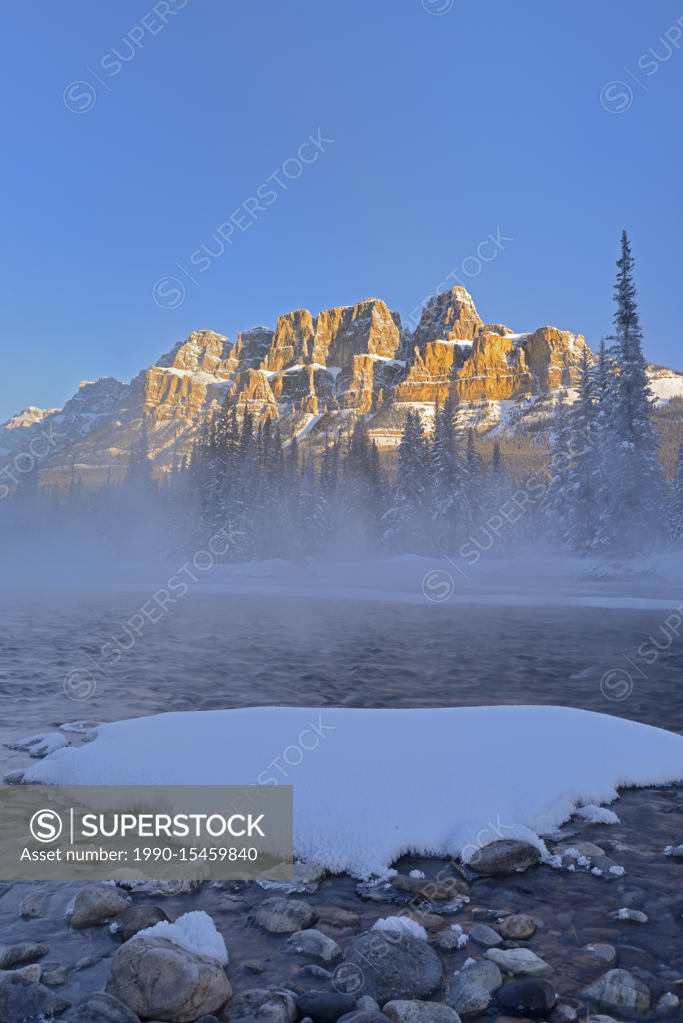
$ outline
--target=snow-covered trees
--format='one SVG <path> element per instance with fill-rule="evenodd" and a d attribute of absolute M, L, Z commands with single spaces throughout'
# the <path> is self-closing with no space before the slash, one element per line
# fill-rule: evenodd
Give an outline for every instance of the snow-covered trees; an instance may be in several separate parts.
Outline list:
<path fill-rule="evenodd" d="M 576 554 L 627 552 L 655 544 L 666 535 L 673 544 L 683 546 L 683 450 L 679 454 L 673 487 L 667 487 L 661 468 L 633 274 L 634 264 L 628 239 L 624 233 L 616 271 L 614 335 L 602 343 L 596 360 L 584 349 L 573 401 L 566 390 L 557 394 L 551 431 L 503 436 L 502 431 L 480 434 L 459 424 L 466 418 L 452 393 L 434 409 L 433 426 L 426 409 L 400 405 L 403 425 L 398 451 L 378 452 L 364 416 L 337 417 L 323 449 L 313 444 L 305 429 L 282 438 L 276 419 L 252 414 L 250 406 L 227 397 L 223 407 L 202 427 L 191 454 L 185 449 L 161 484 L 154 472 L 144 420 L 122 481 L 109 481 L 97 492 L 83 484 L 74 464 L 70 487 L 60 496 L 25 484 L 0 509 L 5 520 L 29 528 L 32 506 L 40 502 L 48 515 L 61 514 L 74 531 L 84 522 L 105 542 L 121 543 L 127 532 L 135 539 L 128 550 L 192 549 L 220 530 L 229 529 L 233 538 L 228 556 L 236 560 L 374 553 L 456 554 L 468 540 L 478 545 L 477 534 L 509 551 L 517 541 L 539 543 L 543 538 Z M 508 460 L 524 444 L 527 462 Z"/>
<path fill-rule="evenodd" d="M 432 500 L 431 531 L 434 541 L 441 545 L 441 550 L 446 552 L 453 549 L 457 536 L 467 531 L 470 525 L 471 511 L 467 490 L 467 470 L 463 439 L 456 423 L 456 406 L 450 394 L 445 403 L 436 409 L 431 447 Z"/>
<path fill-rule="evenodd" d="M 641 546 L 645 538 L 652 539 L 664 500 L 663 476 L 657 456 L 656 437 L 652 422 L 652 397 L 642 347 L 642 334 L 636 300 L 636 289 L 633 277 L 634 262 L 627 234 L 623 231 L 615 292 L 614 334 L 611 352 L 614 363 L 612 386 L 607 388 L 607 401 L 600 439 L 603 455 L 603 468 L 609 484 L 605 504 L 600 508 L 601 530 L 604 546 L 631 549 Z"/>
<path fill-rule="evenodd" d="M 384 527 L 383 533 L 385 541 L 391 549 L 399 551 L 409 550 L 422 553 L 426 550 L 432 493 L 430 474 L 430 450 L 423 429 L 419 413 L 409 409 L 398 451 L 398 469 L 391 503 L 383 519 Z"/>
<path fill-rule="evenodd" d="M 569 412 L 562 404 L 557 411 L 552 468 L 545 504 L 547 527 L 572 550 L 581 553 L 592 551 L 632 551 L 655 543 L 662 524 L 661 510 L 665 503 L 664 484 L 652 419 L 652 395 L 647 374 L 633 276 L 634 263 L 626 232 L 622 235 L 615 294 L 614 334 L 609 348 L 602 342 L 596 366 L 592 366 L 585 352 L 581 368 L 577 400 Z"/>

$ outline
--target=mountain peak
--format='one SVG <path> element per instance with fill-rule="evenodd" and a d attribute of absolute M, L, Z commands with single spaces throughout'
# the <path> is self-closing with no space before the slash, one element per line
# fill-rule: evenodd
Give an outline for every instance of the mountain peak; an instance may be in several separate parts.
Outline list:
<path fill-rule="evenodd" d="M 5 424 L 0 436 L 0 446 L 11 452 L 20 450 L 17 425 L 38 431 L 40 422 L 54 423 L 57 445 L 41 465 L 41 483 L 61 487 L 70 478 L 72 463 L 77 460 L 84 485 L 96 485 L 125 472 L 132 451 L 138 449 L 144 436 L 155 472 L 161 474 L 190 453 L 202 428 L 224 402 L 234 404 L 240 417 L 249 411 L 257 423 L 275 419 L 285 442 L 299 436 L 314 450 L 322 448 L 330 436 L 349 435 L 356 422 L 363 421 L 380 451 L 396 448 L 409 411 L 417 410 L 430 430 L 435 407 L 450 397 L 458 406 L 458 421 L 483 433 L 530 424 L 536 429 L 560 392 L 575 387 L 586 342 L 582 336 L 548 326 L 520 334 L 501 323 L 484 324 L 466 287 L 456 286 L 426 300 L 414 335 L 402 328 L 400 316 L 378 297 L 322 310 L 314 316 L 308 309 L 296 309 L 280 316 L 274 327 L 255 327 L 239 333 L 235 342 L 212 330 L 195 330 L 127 385 L 110 377 L 83 384 L 62 410 L 28 409 Z M 670 373 L 657 382 L 667 398 L 683 391 L 683 379 Z"/>

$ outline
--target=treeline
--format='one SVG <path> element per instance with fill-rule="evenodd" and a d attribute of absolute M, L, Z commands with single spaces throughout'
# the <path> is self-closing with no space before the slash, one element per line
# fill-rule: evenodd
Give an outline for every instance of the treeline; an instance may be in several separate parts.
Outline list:
<path fill-rule="evenodd" d="M 190 457 L 177 465 L 160 486 L 153 478 L 144 426 L 141 443 L 132 454 L 124 482 L 86 493 L 76 477 L 63 497 L 38 492 L 34 480 L 4 505 L 0 513 L 18 532 L 70 530 L 102 546 L 137 556 L 173 554 L 195 550 L 221 530 L 231 536 L 227 558 L 237 561 L 350 555 L 411 553 L 457 556 L 471 562 L 487 551 L 505 555 L 539 542 L 577 554 L 630 553 L 683 540 L 683 459 L 679 456 L 673 487 L 665 481 L 659 460 L 651 394 L 646 372 L 629 241 L 623 234 L 615 292 L 614 334 L 602 344 L 595 364 L 585 354 L 573 406 L 558 399 L 548 456 L 542 470 L 522 480 L 510 478 L 497 440 L 487 460 L 474 432 L 458 429 L 455 404 L 450 400 L 435 409 L 433 429 L 427 436 L 418 411 L 408 412 L 395 464 L 389 469 L 359 419 L 349 435 L 331 438 L 323 451 L 312 453 L 309 445 L 281 437 L 276 421 L 256 421 L 249 412 L 227 403 L 204 429 Z"/>

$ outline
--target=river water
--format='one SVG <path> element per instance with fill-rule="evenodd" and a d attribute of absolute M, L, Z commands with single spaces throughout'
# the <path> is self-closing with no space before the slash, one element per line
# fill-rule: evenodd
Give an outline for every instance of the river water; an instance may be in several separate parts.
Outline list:
<path fill-rule="evenodd" d="M 75 720 L 99 722 L 164 711 L 262 705 L 405 707 L 513 703 L 560 704 L 602 711 L 683 732 L 683 644 L 662 629 L 667 611 L 401 603 L 193 593 L 157 621 L 132 629 L 145 595 L 136 592 L 47 591 L 42 596 L 17 594 L 0 599 L 2 743 Z M 470 904 L 441 924 L 461 923 L 466 930 L 485 911 L 525 911 L 536 918 L 539 929 L 528 945 L 551 964 L 556 991 L 579 1005 L 581 988 L 604 971 L 584 948 L 590 942 L 607 941 L 617 946 L 621 965 L 641 971 L 658 995 L 669 989 L 683 996 L 683 940 L 683 864 L 663 854 L 665 845 L 683 843 L 683 788 L 626 791 L 615 807 L 621 822 L 612 826 L 572 822 L 565 830 L 568 837 L 596 842 L 627 872 L 614 880 L 543 867 L 506 879 L 473 881 Z M 64 925 L 64 910 L 75 886 L 66 884 L 0 883 L 0 930 L 3 942 L 46 941 L 52 948 L 44 964 L 65 966 L 70 980 L 58 990 L 71 999 L 104 986 L 116 943 L 105 927 L 73 932 Z M 204 887 L 197 893 L 160 900 L 171 917 L 192 908 L 206 908 L 225 937 L 231 955 L 230 978 L 235 990 L 290 982 L 304 990 L 328 987 L 326 981 L 298 973 L 306 958 L 285 955 L 282 938 L 267 934 L 248 922 L 248 910 L 271 893 L 255 885 Z M 322 908 L 335 905 L 359 913 L 363 930 L 397 907 L 363 898 L 350 878 L 325 878 L 318 891 L 298 896 Z M 25 894 L 39 889 L 49 896 L 44 916 L 26 921 L 18 911 Z M 611 917 L 622 905 L 646 911 L 650 924 L 616 923 Z M 418 868 L 433 877 L 445 864 L 413 856 L 399 865 L 402 872 Z M 442 954 L 448 974 L 475 951 L 471 946 Z M 29 763 L 27 755 L 1 747 L 3 771 Z M 322 927 L 345 947 L 359 931 Z M 256 959 L 262 975 L 243 964 Z M 652 659 L 653 639 L 662 647 Z"/>

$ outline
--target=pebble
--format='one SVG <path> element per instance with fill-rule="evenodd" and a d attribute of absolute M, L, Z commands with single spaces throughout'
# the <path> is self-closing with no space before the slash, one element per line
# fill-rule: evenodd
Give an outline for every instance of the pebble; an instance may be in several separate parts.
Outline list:
<path fill-rule="evenodd" d="M 47 893 L 39 892 L 35 892 L 26 896 L 21 904 L 20 911 L 21 916 L 28 919 L 41 917 L 45 915 L 49 906 L 50 897 Z"/>
<path fill-rule="evenodd" d="M 463 935 L 462 931 L 458 931 L 451 928 L 443 932 L 437 936 L 437 946 L 443 951 L 450 951 L 457 950 L 463 947 L 467 943 L 463 940 Z"/>
<path fill-rule="evenodd" d="M 9 970 L 20 964 L 29 963 L 33 960 L 41 958 L 48 954 L 50 950 L 50 946 L 45 944 L 29 942 L 24 942 L 6 946 L 0 948 L 0 970 Z"/>
<path fill-rule="evenodd" d="M 54 993 L 53 991 L 41 984 L 23 977 L 16 973 L 9 973 L 0 979 L 0 1019 L 5 1023 L 20 1023 L 33 1017 L 39 1018 L 59 1015 L 71 1006 L 71 1002 Z"/>
<path fill-rule="evenodd" d="M 512 914 L 501 921 L 498 925 L 498 930 L 503 938 L 513 940 L 525 940 L 533 936 L 537 928 L 535 920 L 530 916 L 526 914 Z"/>
<path fill-rule="evenodd" d="M 78 960 L 73 969 L 74 972 L 87 969 L 97 964 L 103 957 L 95 954 L 91 954 Z"/>
<path fill-rule="evenodd" d="M 551 1016 L 551 1023 L 575 1023 L 578 1017 L 578 1013 L 575 1008 L 565 1003 L 562 1003 L 556 1006 Z"/>
<path fill-rule="evenodd" d="M 87 995 L 76 1004 L 63 1020 L 67 1023 L 139 1023 L 138 1017 L 120 1001 L 105 993 L 92 993 Z"/>
<path fill-rule="evenodd" d="M 333 974 L 324 968 L 316 964 L 306 964 L 299 969 L 299 974 L 306 976 L 312 976 L 320 979 L 329 980 L 333 980 Z"/>
<path fill-rule="evenodd" d="M 320 959 L 324 962 L 332 962 L 342 956 L 342 950 L 337 942 L 315 929 L 299 930 L 288 938 L 286 945 L 288 951 L 297 954 L 302 954 Z"/>
<path fill-rule="evenodd" d="M 479 961 L 465 967 L 450 980 L 447 999 L 448 1003 L 461 1017 L 466 1018 L 479 1015 L 487 1010 L 490 1004 L 492 993 L 502 986 L 502 976 L 500 971 L 494 963 L 487 961 Z"/>
<path fill-rule="evenodd" d="M 529 1014 L 533 1016 L 544 1016 L 555 1006 L 556 998 L 553 985 L 546 981 L 534 978 L 527 978 L 522 980 L 510 982 L 502 986 L 496 993 L 496 1000 L 503 1008 Z"/>
<path fill-rule="evenodd" d="M 394 1000 L 385 1004 L 382 1011 L 384 1015 L 389 1017 L 393 1023 L 459 1023 L 459 1017 L 456 1011 L 446 1004 L 435 1002 L 411 1000 Z"/>
<path fill-rule="evenodd" d="M 273 897 L 265 900 L 254 910 L 251 916 L 252 921 L 270 933 L 293 933 L 309 928 L 316 918 L 316 914 L 309 904 L 299 900 L 282 897 Z"/>
<path fill-rule="evenodd" d="M 51 987 L 58 987 L 67 983 L 69 978 L 69 974 L 68 970 L 62 967 L 57 967 L 43 973 L 41 980 L 42 983 Z"/>
<path fill-rule="evenodd" d="M 612 969 L 603 975 L 593 984 L 584 991 L 585 996 L 591 999 L 603 1007 L 633 1013 L 643 1014 L 649 1011 L 651 1003 L 651 993 L 647 985 L 635 975 L 624 969 Z"/>
<path fill-rule="evenodd" d="M 382 1013 L 378 1010 L 359 1010 L 348 1013 L 340 1017 L 337 1023 L 391 1023 L 390 1018 Z"/>
<path fill-rule="evenodd" d="M 240 993 L 232 998 L 223 1013 L 223 1018 L 229 1023 L 237 1023 L 242 1020 L 259 1023 L 294 1023 L 298 1015 L 297 1003 L 291 992 L 282 988 L 271 988 L 269 989 L 251 989 Z"/>
<path fill-rule="evenodd" d="M 503 971 L 516 976 L 535 976 L 552 971 L 551 967 L 533 951 L 527 948 L 500 949 L 492 948 L 485 953 L 486 958 L 490 959 Z"/>
<path fill-rule="evenodd" d="M 667 992 L 660 997 L 656 1005 L 656 1012 L 657 1016 L 662 1017 L 669 1016 L 679 1011 L 681 1003 L 679 997 L 671 992 Z"/>
<path fill-rule="evenodd" d="M 525 870 L 539 861 L 541 856 L 539 849 L 527 842 L 509 839 L 505 839 L 492 843 L 477 850 L 466 866 L 475 873 L 486 876 L 505 875 Z"/>
<path fill-rule="evenodd" d="M 469 939 L 481 945 L 488 947 L 494 947 L 502 944 L 503 939 L 499 933 L 487 925 L 479 923 L 474 925 L 468 933 Z"/>
<path fill-rule="evenodd" d="M 30 964 L 7 971 L 0 971 L 0 978 L 11 975 L 15 975 L 23 977 L 31 981 L 39 982 L 42 981 L 42 969 L 40 964 Z"/>
<path fill-rule="evenodd" d="M 334 1023 L 340 1017 L 353 1011 L 356 1007 L 356 1000 L 353 996 L 339 993 L 317 992 L 310 992 L 297 996 L 296 1002 L 300 1015 L 308 1016 L 316 1023 Z"/>
<path fill-rule="evenodd" d="M 265 963 L 255 960 L 245 960 L 242 964 L 243 969 L 251 973 L 258 975 L 262 974 L 266 969 Z"/>
<path fill-rule="evenodd" d="M 154 925 L 159 922 L 168 921 L 169 917 L 162 908 L 148 903 L 136 906 L 129 906 L 116 915 L 112 925 L 113 933 L 117 934 L 124 942 L 128 940 L 141 930 Z"/>
<path fill-rule="evenodd" d="M 388 936 L 382 931 L 373 931 L 357 937 L 347 951 L 343 966 L 338 968 L 336 976 L 343 977 L 343 989 L 355 995 L 364 994 L 370 995 L 381 1005 L 390 1000 L 425 998 L 440 987 L 443 977 L 443 969 L 440 959 L 426 942 L 407 934 L 401 934 L 398 941 L 395 934 Z"/>
<path fill-rule="evenodd" d="M 222 1007 L 232 995 L 231 987 L 222 965 L 214 959 L 199 955 L 157 936 L 137 935 L 119 947 L 113 956 L 110 975 L 106 990 L 140 1017 L 151 1019 L 159 1018 L 177 1022 L 193 1021 Z"/>
<path fill-rule="evenodd" d="M 461 879 L 455 877 L 438 880 L 433 880 L 426 878 L 419 878 L 406 875 L 396 875 L 390 879 L 393 887 L 399 890 L 420 895 L 430 901 L 447 901 L 458 895 L 467 894 L 469 890 L 469 885 Z"/>
<path fill-rule="evenodd" d="M 90 885 L 81 889 L 76 895 L 72 906 L 67 911 L 67 919 L 74 928 L 83 928 L 100 924 L 114 917 L 130 905 L 130 898 L 121 894 L 114 886 L 96 885 Z"/>
<path fill-rule="evenodd" d="M 331 928 L 358 930 L 361 926 L 361 917 L 358 913 L 340 907 L 332 906 L 321 906 L 316 908 L 318 924 L 324 924 Z"/>
<path fill-rule="evenodd" d="M 612 919 L 619 920 L 627 920 L 633 922 L 644 924 L 650 922 L 647 914 L 641 911 L 624 907 L 618 910 L 612 917 Z"/>
<path fill-rule="evenodd" d="M 585 946 L 586 951 L 593 957 L 599 960 L 608 966 L 615 966 L 618 961 L 618 953 L 616 949 L 613 945 L 605 943 L 597 943 Z"/>

